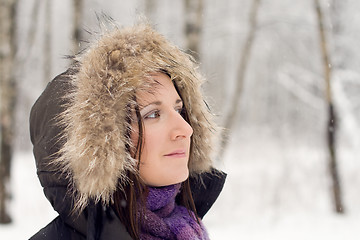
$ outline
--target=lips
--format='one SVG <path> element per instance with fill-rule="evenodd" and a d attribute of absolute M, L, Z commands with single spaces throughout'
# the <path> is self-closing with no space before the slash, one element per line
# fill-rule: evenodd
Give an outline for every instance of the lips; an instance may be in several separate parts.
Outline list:
<path fill-rule="evenodd" d="M 168 154 L 163 155 L 167 157 L 172 157 L 179 158 L 186 157 L 186 151 L 184 150 L 176 150 Z"/>

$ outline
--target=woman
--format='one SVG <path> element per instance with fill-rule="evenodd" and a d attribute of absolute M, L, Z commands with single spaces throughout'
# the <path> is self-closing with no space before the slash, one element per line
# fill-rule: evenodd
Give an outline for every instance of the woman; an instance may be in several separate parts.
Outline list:
<path fill-rule="evenodd" d="M 201 78 L 190 58 L 147 25 L 138 25 L 130 28 L 116 28 L 105 33 L 80 56 L 76 57 L 73 66 L 52 80 L 32 108 L 30 119 L 31 139 L 33 143 L 38 175 L 46 196 L 59 216 L 30 239 L 210 239 L 201 221 L 220 193 L 227 175 L 212 168 L 210 157 L 211 144 L 210 140 L 214 127 L 200 91 Z"/>

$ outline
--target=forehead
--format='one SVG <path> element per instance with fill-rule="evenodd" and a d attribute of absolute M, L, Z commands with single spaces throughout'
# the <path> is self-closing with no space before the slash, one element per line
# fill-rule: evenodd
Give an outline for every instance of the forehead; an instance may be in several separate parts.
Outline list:
<path fill-rule="evenodd" d="M 143 89 L 136 92 L 136 98 L 139 105 L 145 105 L 150 103 L 154 101 L 170 101 L 175 100 L 180 98 L 170 77 L 163 73 L 156 73 L 156 74 L 149 75 L 151 76 L 145 81 L 148 81 L 149 85 L 148 89 Z"/>

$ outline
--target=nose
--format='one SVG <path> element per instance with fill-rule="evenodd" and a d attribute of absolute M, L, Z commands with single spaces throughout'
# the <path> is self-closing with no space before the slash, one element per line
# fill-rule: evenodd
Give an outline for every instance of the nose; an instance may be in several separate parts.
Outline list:
<path fill-rule="evenodd" d="M 171 121 L 170 124 L 172 126 L 171 133 L 171 140 L 175 140 L 185 138 L 190 138 L 193 133 L 193 130 L 189 123 L 185 121 L 185 120 L 178 112 L 174 112 L 173 117 L 169 120 Z"/>

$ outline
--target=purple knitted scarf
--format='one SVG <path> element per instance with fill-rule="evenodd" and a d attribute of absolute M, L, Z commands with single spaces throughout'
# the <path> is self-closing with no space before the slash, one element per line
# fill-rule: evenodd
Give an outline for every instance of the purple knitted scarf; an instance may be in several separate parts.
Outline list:
<path fill-rule="evenodd" d="M 189 212 L 186 208 L 175 203 L 175 198 L 179 191 L 181 184 L 176 184 L 164 187 L 156 188 L 150 187 L 146 203 L 146 209 L 143 210 L 143 215 L 141 220 L 141 230 L 140 239 L 143 240 L 168 239 L 187 240 L 209 240 L 208 234 L 200 220 L 200 226 L 195 219 L 195 215 L 191 212 L 193 216 L 189 216 Z"/>

